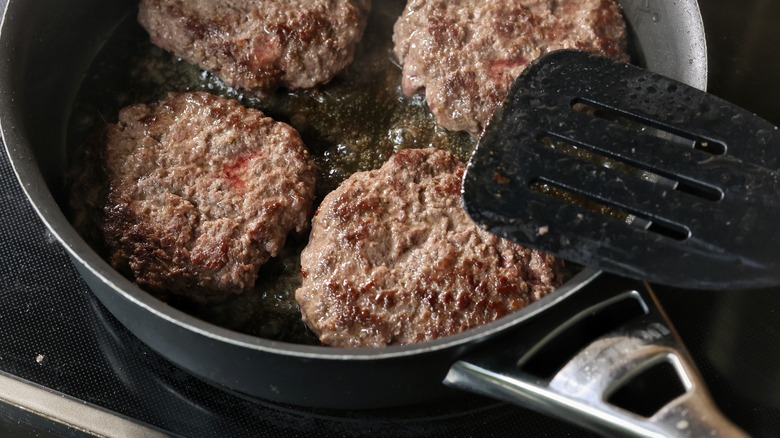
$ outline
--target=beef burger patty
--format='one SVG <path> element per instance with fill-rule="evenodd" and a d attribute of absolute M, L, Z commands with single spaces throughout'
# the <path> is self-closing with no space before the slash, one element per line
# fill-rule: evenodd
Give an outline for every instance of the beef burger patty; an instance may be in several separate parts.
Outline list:
<path fill-rule="evenodd" d="M 490 322 L 521 308 L 556 288 L 562 281 L 561 262 L 546 254 L 525 248 L 481 230 L 470 220 L 461 206 L 460 189 L 465 165 L 449 152 L 433 149 L 409 149 L 400 151 L 378 170 L 353 174 L 337 189 L 326 196 L 313 219 L 310 240 L 301 257 L 303 282 L 296 295 L 304 320 L 324 344 L 340 347 L 372 347 L 420 342 L 452 334 Z"/>
<path fill-rule="evenodd" d="M 156 105 L 136 104 L 121 109 L 118 123 L 109 125 L 101 137 L 102 168 L 108 185 L 107 199 L 103 201 L 104 222 L 102 227 L 111 265 L 129 275 L 142 287 L 161 296 L 176 294 L 201 302 L 213 301 L 252 289 L 260 266 L 280 250 L 290 230 L 307 230 L 315 189 L 315 166 L 297 132 L 289 126 L 266 117 L 259 111 L 243 107 L 235 101 L 205 93 L 170 93 Z"/>
<path fill-rule="evenodd" d="M 402 91 L 409 96 L 424 89 L 427 102 L 438 123 L 449 130 L 468 131 L 473 135 L 480 134 L 496 107 L 507 93 L 512 83 L 531 61 L 548 52 L 565 48 L 582 49 L 626 61 L 626 27 L 616 0 L 410 0 L 394 28 L 395 55 L 403 66 Z"/>
<path fill-rule="evenodd" d="M 356 45 L 362 37 L 370 7 L 370 0 L 292 0 L 286 1 L 256 0 L 141 0 L 138 20 L 149 33 L 153 43 L 188 61 L 214 73 L 229 86 L 261 92 L 281 86 L 291 89 L 307 88 L 327 82 L 343 70 L 352 62 Z"/>

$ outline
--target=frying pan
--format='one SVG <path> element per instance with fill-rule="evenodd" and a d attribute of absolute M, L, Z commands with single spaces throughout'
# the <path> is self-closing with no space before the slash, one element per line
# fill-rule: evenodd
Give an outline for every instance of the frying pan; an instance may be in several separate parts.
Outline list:
<path fill-rule="evenodd" d="M 601 431 L 631 433 L 663 433 L 632 425 L 642 418 L 619 409 L 597 409 L 577 401 L 564 401 L 568 395 L 594 394 L 590 382 L 614 382 L 615 377 L 582 372 L 591 369 L 584 355 L 577 359 L 586 363 L 562 368 L 573 372 L 569 389 L 560 394 L 536 390 L 550 380 L 536 379 L 524 396 L 506 382 L 525 378 L 514 371 L 512 379 L 484 373 L 509 352 L 520 357 L 551 344 L 546 334 L 588 308 L 594 309 L 617 298 L 634 300 L 643 311 L 630 324 L 618 325 L 614 333 L 625 332 L 629 341 L 621 352 L 646 344 L 674 346 L 677 337 L 650 293 L 640 285 L 625 283 L 594 270 L 583 270 L 549 296 L 506 318 L 447 338 L 416 345 L 354 350 L 292 344 L 269 340 L 232 331 L 191 316 L 147 294 L 110 267 L 70 225 L 59 202 L 65 176 L 67 124 L 74 101 L 91 62 L 113 31 L 134 7 L 133 2 L 118 0 L 8 0 L 0 36 L 0 125 L 9 158 L 21 184 L 35 210 L 67 251 L 90 288 L 105 306 L 141 340 L 179 366 L 212 383 L 254 397 L 293 405 L 350 409 L 393 406 L 441 398 L 459 387 L 519 402 L 554 415 L 575 411 L 568 419 Z M 652 70 L 702 89 L 706 84 L 706 48 L 700 14 L 695 1 L 622 0 L 622 6 L 635 40 L 637 61 Z M 676 364 L 689 362 L 683 347 L 677 346 L 676 353 L 665 353 L 682 375 L 687 390 L 705 397 L 693 367 Z M 684 418 L 676 423 L 681 434 L 699 430 L 693 420 Z M 693 411 L 709 405 L 703 402 L 687 406 Z M 726 428 L 714 415 L 714 428 Z M 616 364 L 625 355 L 609 356 Z M 512 369 L 517 362 L 516 358 L 508 360 Z"/>

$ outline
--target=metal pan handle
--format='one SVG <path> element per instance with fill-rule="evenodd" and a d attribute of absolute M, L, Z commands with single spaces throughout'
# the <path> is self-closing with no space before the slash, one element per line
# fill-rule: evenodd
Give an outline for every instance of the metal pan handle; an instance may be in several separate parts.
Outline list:
<path fill-rule="evenodd" d="M 526 338 L 527 329 L 514 334 L 514 342 L 507 343 L 506 338 L 455 363 L 444 380 L 445 384 L 520 405 L 607 435 L 663 437 L 677 436 L 682 437 L 738 437 L 747 435 L 724 417 L 712 402 L 703 381 L 674 329 L 649 288 L 633 282 L 631 287 L 622 286 L 616 293 L 601 281 L 581 293 L 607 298 L 566 320 L 536 340 Z M 630 406 L 637 400 L 628 389 L 640 389 L 651 385 L 649 394 L 669 394 L 671 398 L 646 406 Z"/>

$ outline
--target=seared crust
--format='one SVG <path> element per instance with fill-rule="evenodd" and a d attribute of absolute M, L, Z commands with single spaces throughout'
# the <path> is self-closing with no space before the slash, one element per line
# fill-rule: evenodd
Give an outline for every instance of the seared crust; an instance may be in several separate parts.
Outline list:
<path fill-rule="evenodd" d="M 291 230 L 307 230 L 314 195 L 315 167 L 297 132 L 289 126 L 266 117 L 260 111 L 245 108 L 235 101 L 205 93 L 171 93 L 156 105 L 137 104 L 126 107 L 119 113 L 119 122 L 108 126 L 102 138 L 103 164 L 109 187 L 103 231 L 112 266 L 131 275 L 139 285 L 159 295 L 178 294 L 200 302 L 214 301 L 252 288 L 260 266 L 279 251 Z"/>
<path fill-rule="evenodd" d="M 460 187 L 465 166 L 451 153 L 434 149 L 407 149 L 397 153 L 379 170 L 355 174 L 325 198 L 314 217 L 310 241 L 301 256 L 303 285 L 295 292 L 304 320 L 324 344 L 341 347 L 379 346 L 420 342 L 452 334 L 490 322 L 521 308 L 551 291 L 561 283 L 561 262 L 546 254 L 524 248 L 479 229 L 468 217 L 460 204 Z"/>
<path fill-rule="evenodd" d="M 474 135 L 480 134 L 494 110 L 507 93 L 511 84 L 530 62 L 546 53 L 557 49 L 574 48 L 594 52 L 627 61 L 625 23 L 615 0 L 410 0 L 395 26 L 394 40 L 396 56 L 403 66 L 402 90 L 409 96 L 424 89 L 428 105 L 440 125 L 448 129 L 467 131 Z"/>
<path fill-rule="evenodd" d="M 287 1 L 257 0 L 141 0 L 138 20 L 150 34 L 152 42 L 186 60 L 214 73 L 230 86 L 260 92 L 264 92 L 281 86 L 291 89 L 306 88 L 328 82 L 352 62 L 356 45 L 363 35 L 371 0 L 291 0 Z"/>

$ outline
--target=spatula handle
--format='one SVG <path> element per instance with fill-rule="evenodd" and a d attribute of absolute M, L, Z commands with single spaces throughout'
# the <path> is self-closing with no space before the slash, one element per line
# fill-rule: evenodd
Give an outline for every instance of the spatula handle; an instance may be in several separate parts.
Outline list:
<path fill-rule="evenodd" d="M 445 384 L 530 408 L 598 432 L 610 435 L 659 437 L 738 437 L 747 435 L 723 416 L 712 402 L 703 381 L 680 340 L 651 291 L 639 287 L 619 292 L 609 299 L 593 306 L 570 319 L 536 345 L 528 349 L 518 349 L 516 345 L 504 345 L 502 352 L 496 354 L 496 346 L 455 363 L 445 379 Z M 644 310 L 644 315 L 638 316 L 597 338 L 580 350 L 550 377 L 540 377 L 525 370 L 534 354 L 561 340 L 556 338 L 583 320 L 598 314 L 606 306 L 613 306 L 621 300 L 638 300 Z M 622 385 L 661 363 L 672 367 L 680 381 L 681 393 L 651 413 L 637 413 L 617 406 L 609 401 Z M 517 351 L 525 351 L 518 358 Z"/>

